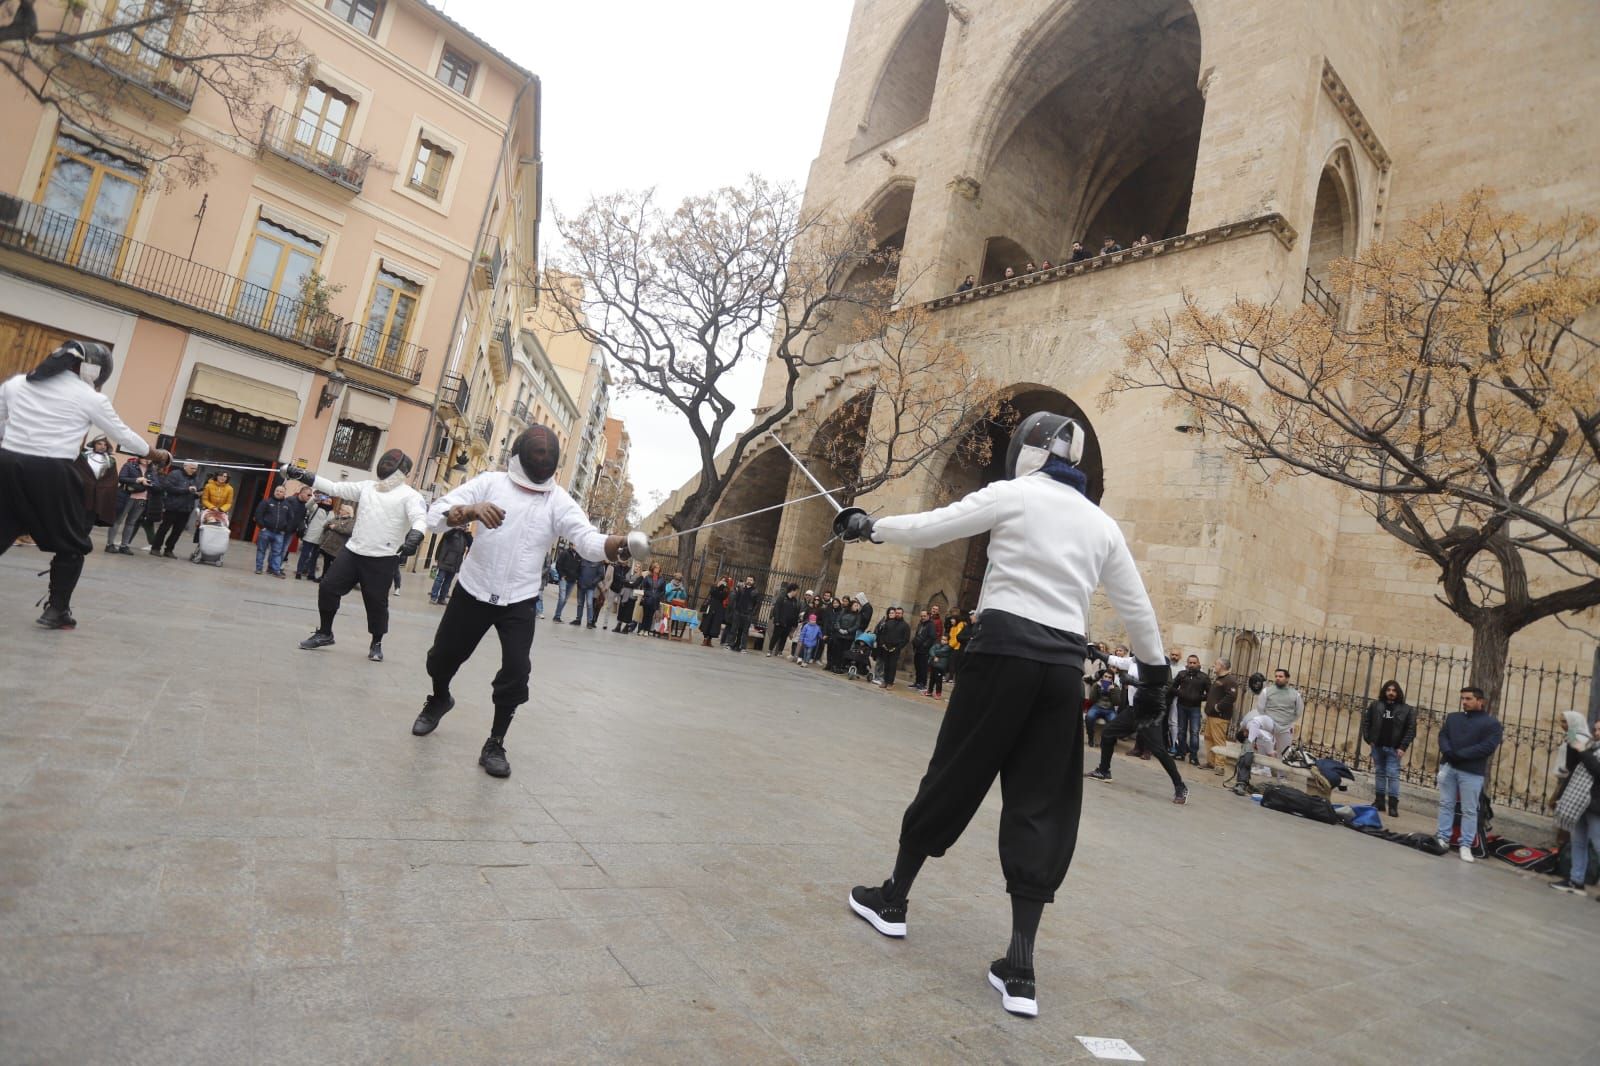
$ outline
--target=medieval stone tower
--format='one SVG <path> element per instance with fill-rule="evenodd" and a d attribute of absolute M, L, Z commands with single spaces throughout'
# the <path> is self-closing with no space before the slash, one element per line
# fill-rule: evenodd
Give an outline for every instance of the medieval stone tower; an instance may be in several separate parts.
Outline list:
<path fill-rule="evenodd" d="M 1506 204 L 1537 216 L 1600 208 L 1600 127 L 1592 101 L 1600 94 L 1600 6 L 1589 0 L 1543 0 L 1511 6 L 1486 0 L 857 0 L 824 136 L 806 188 L 807 203 L 871 212 L 881 240 L 919 270 L 911 298 L 933 302 L 945 333 L 979 356 L 1022 414 L 1043 408 L 1080 417 L 1094 433 L 1086 463 L 1101 504 L 1122 523 L 1174 645 L 1216 651 L 1213 626 L 1228 619 L 1462 645 L 1468 632 L 1434 601 L 1434 576 L 1383 535 L 1355 502 L 1307 479 L 1262 490 L 1237 473 L 1217 447 L 1153 397 L 1098 402 L 1130 328 L 1174 306 L 1185 289 L 1212 306 L 1238 295 L 1264 300 L 1314 300 L 1325 264 L 1382 237 L 1387 222 L 1482 183 L 1498 190 Z M 929 552 L 853 545 L 829 566 L 834 588 L 869 591 L 877 603 L 975 605 L 984 546 L 964 543 Z M 811 503 L 728 528 L 726 550 L 749 564 L 816 573 L 830 510 Z M 920 509 L 996 476 L 951 457 L 865 501 L 887 513 Z M 809 491 L 776 450 L 758 454 L 736 478 L 715 516 L 734 514 Z M 968 294 L 950 295 L 968 273 L 988 283 L 1028 261 L 1064 263 L 1073 240 L 1095 249 L 1106 234 L 1125 246 L 1147 233 L 1151 245 Z M 808 413 L 791 419 L 785 436 L 796 446 L 858 387 L 836 369 L 802 390 Z M 1588 654 L 1582 638 L 1549 623 L 1525 633 L 1517 647 L 1574 659 Z M 1098 633 L 1113 636 L 1117 624 L 1100 611 Z"/>

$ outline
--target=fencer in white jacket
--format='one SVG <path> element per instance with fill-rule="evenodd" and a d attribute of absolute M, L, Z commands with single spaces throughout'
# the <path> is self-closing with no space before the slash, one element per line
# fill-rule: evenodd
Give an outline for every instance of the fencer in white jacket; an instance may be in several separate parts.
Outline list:
<path fill-rule="evenodd" d="M 999 852 L 1013 911 L 1013 936 L 1005 957 L 992 962 L 987 976 L 1012 1014 L 1037 1014 L 1032 945 L 1042 911 L 1064 879 L 1075 845 L 1081 805 L 1083 745 L 1082 679 L 1090 596 L 1100 586 L 1120 615 L 1147 684 L 1168 668 L 1155 615 L 1119 526 L 1084 495 L 1082 427 L 1062 416 L 1036 413 L 1016 428 L 1007 464 L 1010 480 L 995 482 L 948 506 L 927 513 L 872 519 L 857 508 L 840 513 L 834 529 L 844 538 L 927 548 L 988 532 L 988 558 L 975 628 L 964 639 L 961 681 L 951 698 L 925 775 L 903 818 L 893 875 L 881 887 L 857 886 L 848 897 L 851 909 L 887 936 L 905 936 L 908 892 L 925 858 L 942 855 L 959 837 L 999 775 L 1003 776 Z"/>

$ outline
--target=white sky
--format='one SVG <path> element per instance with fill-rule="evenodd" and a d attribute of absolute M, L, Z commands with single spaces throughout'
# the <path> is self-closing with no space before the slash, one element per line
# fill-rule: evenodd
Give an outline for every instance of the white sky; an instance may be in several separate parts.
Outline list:
<path fill-rule="evenodd" d="M 602 0 L 598 2 L 509 4 L 502 0 L 446 0 L 445 12 L 540 77 L 543 89 L 542 148 L 545 170 L 545 224 L 541 230 L 541 258 L 548 260 L 558 244 L 551 208 L 575 214 L 593 194 L 655 186 L 669 199 L 739 181 L 750 172 L 802 186 L 820 140 L 844 45 L 853 0 L 817 0 L 801 7 L 752 0 Z M 656 410 L 648 397 L 626 396 L 613 399 L 612 414 L 624 419 L 632 439 L 631 473 L 643 513 L 698 469 L 697 450 L 679 415 Z M 754 402 L 761 371 L 757 363 L 735 393 L 744 408 Z"/>

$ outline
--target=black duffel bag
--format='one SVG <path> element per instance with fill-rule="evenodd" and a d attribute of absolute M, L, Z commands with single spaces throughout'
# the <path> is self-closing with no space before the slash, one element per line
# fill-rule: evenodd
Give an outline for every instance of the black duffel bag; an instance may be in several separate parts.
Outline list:
<path fill-rule="evenodd" d="M 1331 824 L 1340 824 L 1341 820 L 1328 799 L 1311 795 L 1287 785 L 1269 784 L 1262 791 L 1260 804 L 1262 808 L 1295 815 L 1311 820 Z"/>

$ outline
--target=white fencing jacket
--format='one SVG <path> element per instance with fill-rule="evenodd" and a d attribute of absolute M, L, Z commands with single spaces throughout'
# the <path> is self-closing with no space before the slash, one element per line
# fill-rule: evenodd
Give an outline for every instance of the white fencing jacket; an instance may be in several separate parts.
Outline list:
<path fill-rule="evenodd" d="M 149 454 L 149 444 L 120 420 L 109 399 L 83 380 L 76 372 L 63 372 L 39 382 L 29 382 L 21 373 L 0 384 L 0 447 L 12 452 L 39 457 L 74 459 L 80 455 L 85 437 L 91 427 L 98 427 L 126 451 L 139 457 Z"/>
<path fill-rule="evenodd" d="M 1096 586 L 1102 586 L 1128 633 L 1130 646 L 1138 660 L 1155 664 L 1167 662 L 1157 620 L 1144 585 L 1118 524 L 1084 495 L 1041 471 L 1016 479 L 995 482 L 954 503 L 932 511 L 874 520 L 874 538 L 883 542 L 927 548 L 986 532 L 992 533 L 978 611 L 1001 610 L 1071 634 L 1085 634 L 1090 598 Z"/>
<path fill-rule="evenodd" d="M 559 537 L 571 542 L 581 557 L 593 561 L 605 561 L 607 536 L 595 528 L 571 495 L 558 485 L 542 491 L 518 486 L 506 472 L 484 472 L 441 497 L 427 511 L 426 526 L 433 533 L 449 529 L 447 515 L 452 506 L 489 502 L 504 510 L 505 517 L 499 528 L 489 529 L 479 522 L 471 546 L 456 580 L 473 597 L 485 603 L 501 605 L 533 599 L 541 590 L 544 558 Z"/>
<path fill-rule="evenodd" d="M 374 558 L 397 555 L 407 533 L 412 529 L 423 531 L 427 511 L 426 501 L 417 490 L 403 483 L 381 491 L 378 481 L 334 482 L 317 475 L 313 484 L 314 489 L 336 498 L 356 502 L 357 512 L 352 532 L 345 546 L 354 554 Z"/>

